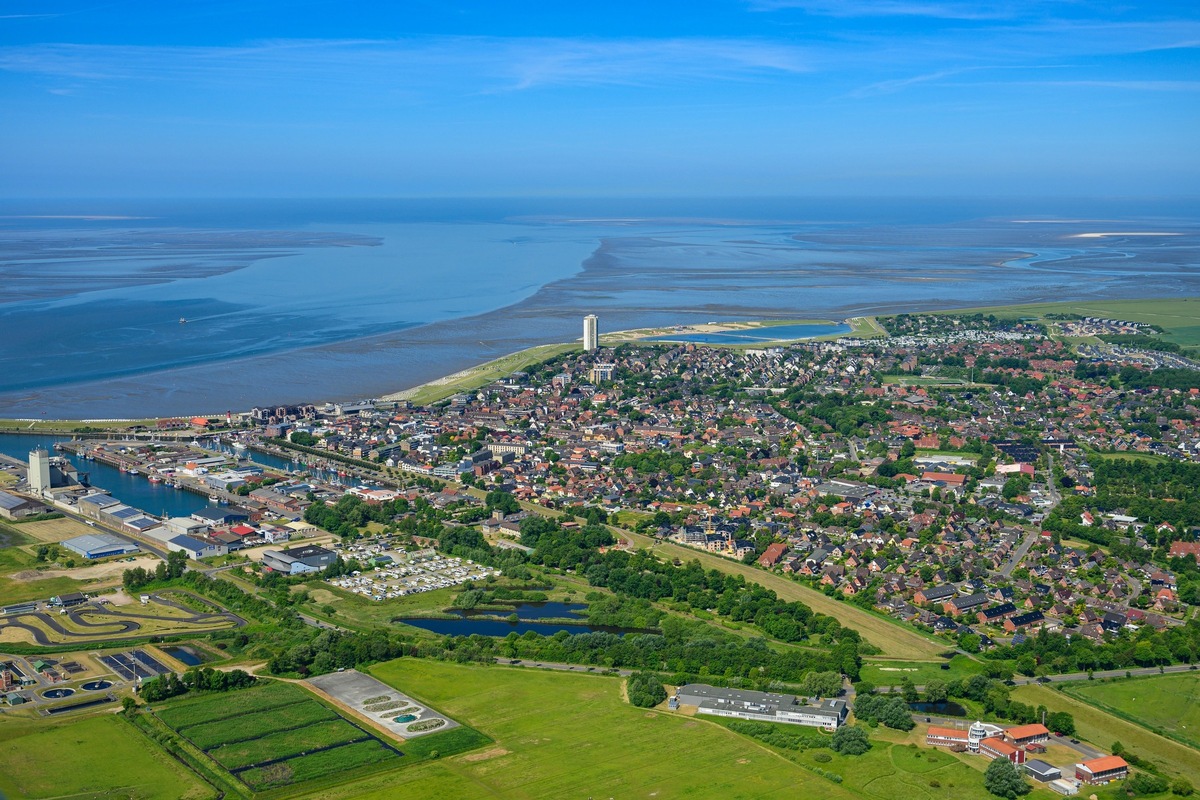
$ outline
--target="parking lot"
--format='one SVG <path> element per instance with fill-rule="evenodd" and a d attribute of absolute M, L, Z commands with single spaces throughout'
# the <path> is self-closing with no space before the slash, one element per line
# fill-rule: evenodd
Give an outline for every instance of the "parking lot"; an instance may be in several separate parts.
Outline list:
<path fill-rule="evenodd" d="M 343 557 L 366 564 L 375 558 L 376 564 L 372 568 L 328 581 L 333 586 L 379 601 L 455 586 L 468 581 L 482 580 L 490 575 L 500 575 L 499 571 L 463 558 L 441 556 L 428 549 L 411 553 L 400 550 L 393 550 L 377 544 L 350 545 L 342 550 Z"/>

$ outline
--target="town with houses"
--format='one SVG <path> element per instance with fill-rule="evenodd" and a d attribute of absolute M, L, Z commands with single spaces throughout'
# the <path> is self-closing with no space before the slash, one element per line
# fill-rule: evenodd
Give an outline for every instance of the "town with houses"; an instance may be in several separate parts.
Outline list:
<path fill-rule="evenodd" d="M 487 580 L 500 570 L 437 551 L 430 540 L 407 550 L 382 539 L 313 542 L 322 509 L 350 495 L 371 506 L 399 499 L 456 512 L 451 524 L 475 526 L 494 547 L 521 549 L 522 522 L 535 510 L 572 514 L 776 573 L 971 653 L 1012 646 L 1049 631 L 1103 645 L 1124 633 L 1184 626 L 1200 602 L 1199 497 L 1169 496 L 1182 486 L 1200 492 L 1190 473 L 1158 474 L 1153 469 L 1200 468 L 1200 394 L 1192 362 L 1177 355 L 1128 345 L 1130 338 L 1154 339 L 1146 325 L 1094 318 L 1063 320 L 1059 334 L 1119 337 L 1121 344 L 1074 349 L 1039 323 L 970 316 L 903 316 L 881 320 L 888 336 L 729 348 L 688 343 L 600 342 L 594 332 L 584 348 L 421 406 L 405 400 L 265 407 L 217 418 L 168 419 L 119 439 L 79 438 L 31 453 L 27 478 L 13 491 L 0 491 L 0 516 L 15 518 L 57 510 L 77 515 L 96 531 L 61 543 L 86 560 L 170 550 L 207 563 L 244 550 L 266 571 L 291 576 L 320 573 L 345 556 L 365 569 L 329 578 L 330 586 L 377 601 Z M 1053 732 L 1044 725 L 946 727 L 929 725 L 925 744 L 1008 760 L 1061 793 L 1126 777 L 1127 763 L 1117 754 L 1081 759 L 1070 776 L 1034 757 Z M 691 685 L 679 688 L 670 707 L 691 706 L 701 713 L 837 729 L 851 708 L 844 702 Z M 64 453 L 211 498 L 210 506 L 185 517 L 160 517 L 91 487 Z M 1132 455 L 1151 470 L 1131 489 L 1114 470 L 1117 455 Z M 512 496 L 511 508 L 495 510 L 482 498 L 497 491 Z M 1150 652 L 1138 666 L 1167 664 L 1180 654 Z M 1058 665 L 1047 661 L 1026 674 L 1054 674 Z"/>

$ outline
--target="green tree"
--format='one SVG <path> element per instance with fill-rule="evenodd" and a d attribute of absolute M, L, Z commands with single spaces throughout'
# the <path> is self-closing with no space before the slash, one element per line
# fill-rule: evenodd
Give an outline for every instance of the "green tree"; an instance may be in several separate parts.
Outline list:
<path fill-rule="evenodd" d="M 838 728 L 833 734 L 831 748 L 836 752 L 846 755 L 860 755 L 866 753 L 871 747 L 867 732 L 860 727 L 852 725 L 845 725 Z"/>
<path fill-rule="evenodd" d="M 807 695 L 824 698 L 829 697 L 834 697 L 840 692 L 842 684 L 841 675 L 835 672 L 809 672 L 800 683 L 801 692 Z"/>
<path fill-rule="evenodd" d="M 1031 791 L 1031 787 L 1024 781 L 1011 762 L 1004 758 L 997 758 L 990 763 L 984 775 L 984 786 L 987 791 L 994 795 L 1012 800 Z"/>
<path fill-rule="evenodd" d="M 627 692 L 632 705 L 645 708 L 656 706 L 667 698 L 667 693 L 658 676 L 652 673 L 639 673 L 629 676 L 627 687 Z"/>
<path fill-rule="evenodd" d="M 945 701 L 948 696 L 948 688 L 946 682 L 938 680 L 930 680 L 925 686 L 924 701 L 933 703 Z"/>
<path fill-rule="evenodd" d="M 1070 737 L 1076 733 L 1076 729 L 1073 717 L 1069 712 L 1053 712 L 1047 715 L 1046 722 L 1047 726 L 1050 730 Z"/>

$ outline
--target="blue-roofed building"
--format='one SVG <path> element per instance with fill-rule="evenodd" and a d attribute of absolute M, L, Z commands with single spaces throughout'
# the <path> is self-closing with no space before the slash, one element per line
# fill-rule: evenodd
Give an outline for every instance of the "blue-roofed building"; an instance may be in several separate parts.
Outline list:
<path fill-rule="evenodd" d="M 227 548 L 222 544 L 181 535 L 168 540 L 166 544 L 169 550 L 183 552 L 193 559 L 224 555 L 228 552 Z"/>
<path fill-rule="evenodd" d="M 93 559 L 139 552 L 140 548 L 134 543 L 108 533 L 96 533 L 83 535 L 66 540 L 61 543 L 66 548 L 88 559 Z"/>

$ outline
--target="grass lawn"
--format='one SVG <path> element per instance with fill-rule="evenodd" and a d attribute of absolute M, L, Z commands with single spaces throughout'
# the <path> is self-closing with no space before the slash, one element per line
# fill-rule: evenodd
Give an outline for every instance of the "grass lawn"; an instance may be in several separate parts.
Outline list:
<path fill-rule="evenodd" d="M 1093 681 L 1070 684 L 1063 688 L 1073 696 L 1129 718 L 1155 731 L 1200 749 L 1200 674 L 1188 672 L 1110 681 Z"/>
<path fill-rule="evenodd" d="M 40 724 L 19 729 L 10 721 L 5 723 L 0 744 L 3 766 L 0 770 L 0 788 L 8 797 L 34 800 L 53 798 L 136 798 L 140 800 L 205 800 L 216 797 L 216 792 L 147 739 L 123 718 L 111 714 L 77 720 L 68 724 L 54 725 Z"/>
<path fill-rule="evenodd" d="M 856 795 L 801 768 L 765 748 L 712 723 L 663 712 L 634 708 L 621 701 L 619 680 L 612 678 L 510 668 L 457 665 L 429 660 L 403 659 L 375 666 L 370 671 L 374 676 L 474 727 L 496 740 L 493 747 L 451 758 L 442 758 L 387 776 L 387 781 L 366 781 L 346 792 L 325 797 L 371 799 L 464 797 L 489 798 L 607 797 L 708 798 L 794 797 L 849 798 Z"/>
<path fill-rule="evenodd" d="M 984 789 L 982 772 L 988 763 L 983 758 L 961 759 L 950 753 L 903 744 L 891 744 L 886 741 L 873 741 L 872 750 L 861 756 L 844 756 L 819 749 L 791 754 L 799 763 L 807 764 L 842 774 L 844 778 L 843 786 L 860 797 L 884 800 L 988 800 L 993 797 Z M 818 763 L 814 756 L 823 752 L 833 756 L 829 763 Z M 1026 796 L 1033 798 L 1054 796 L 1046 791 Z"/>
<path fill-rule="evenodd" d="M 1110 748 L 1113 742 L 1120 741 L 1128 750 L 1160 766 L 1165 774 L 1185 777 L 1195 785 L 1200 785 L 1200 755 L 1193 749 L 1154 733 L 1137 724 L 1123 720 L 1092 705 L 1041 685 L 1017 686 L 1010 696 L 1015 700 L 1035 706 L 1044 705 L 1051 711 L 1065 711 L 1073 714 L 1078 736 L 1104 749 Z"/>
<path fill-rule="evenodd" d="M 933 662 L 922 662 L 875 660 L 867 659 L 861 670 L 861 677 L 877 686 L 899 685 L 906 677 L 916 685 L 923 685 L 932 680 L 948 681 L 958 678 L 968 678 L 973 675 L 982 673 L 984 664 L 959 654 L 948 660 L 940 659 Z M 941 664 L 948 664 L 951 669 L 941 669 Z"/>
<path fill-rule="evenodd" d="M 631 540 L 639 547 L 647 548 L 663 557 L 678 558 L 683 561 L 697 560 L 707 569 L 716 569 L 727 574 L 742 575 L 747 579 L 773 590 L 781 599 L 802 602 L 810 606 L 814 611 L 834 617 L 842 624 L 859 631 L 867 641 L 881 649 L 883 655 L 903 659 L 931 659 L 948 649 L 948 643 L 935 640 L 881 616 L 877 616 L 846 602 L 841 602 L 780 575 L 694 549 L 667 542 L 655 542 L 649 537 L 621 530 L 620 535 Z"/>

